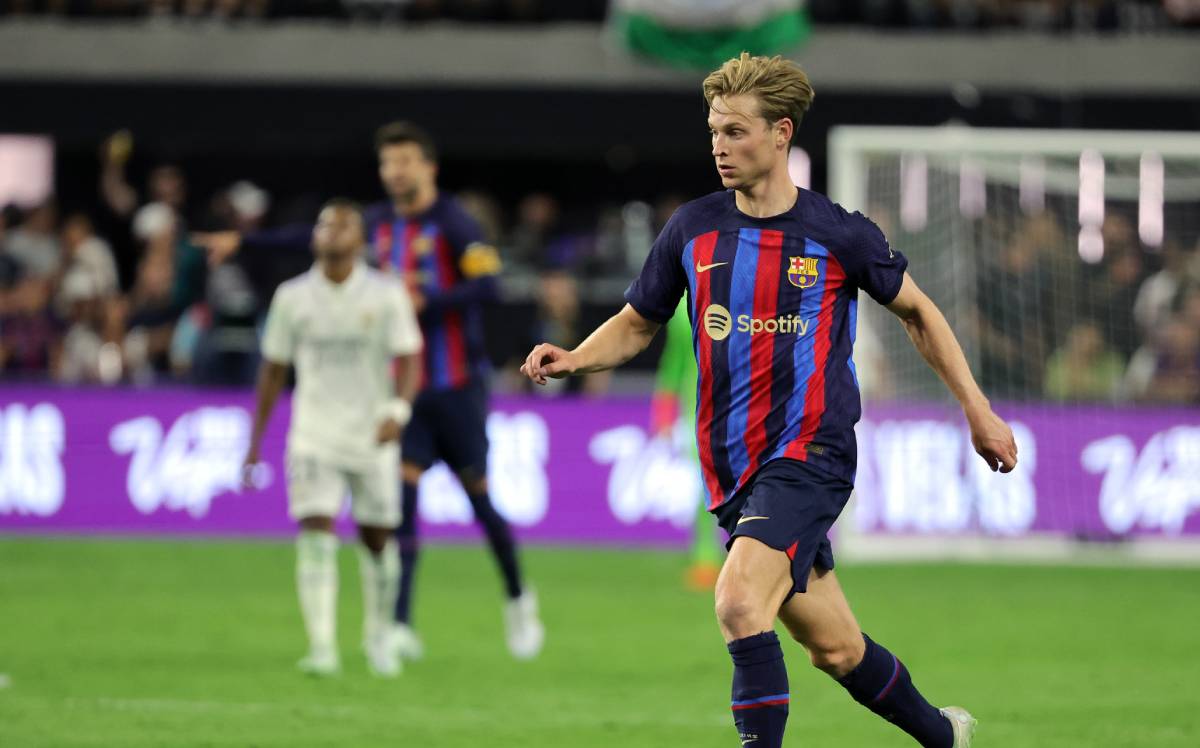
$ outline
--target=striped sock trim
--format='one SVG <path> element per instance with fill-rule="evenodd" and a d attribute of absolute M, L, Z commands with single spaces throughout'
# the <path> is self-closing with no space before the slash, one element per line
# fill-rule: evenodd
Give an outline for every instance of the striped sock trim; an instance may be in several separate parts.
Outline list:
<path fill-rule="evenodd" d="M 731 707 L 734 711 L 749 709 L 788 704 L 790 700 L 790 694 L 785 693 L 746 700 L 736 701 L 732 702 Z"/>

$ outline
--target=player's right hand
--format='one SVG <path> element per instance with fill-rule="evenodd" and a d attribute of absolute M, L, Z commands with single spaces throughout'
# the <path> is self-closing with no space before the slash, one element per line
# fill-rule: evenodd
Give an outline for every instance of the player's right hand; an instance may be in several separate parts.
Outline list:
<path fill-rule="evenodd" d="M 251 449 L 247 454 L 243 462 L 241 470 L 241 485 L 243 489 L 256 489 L 258 486 L 254 478 L 260 459 L 257 449 Z"/>
<path fill-rule="evenodd" d="M 544 343 L 534 347 L 524 363 L 520 369 L 523 374 L 539 385 L 545 385 L 548 378 L 563 378 L 574 373 L 578 368 L 572 353 L 552 344 Z"/>
<path fill-rule="evenodd" d="M 190 235 L 191 242 L 205 250 L 210 266 L 217 266 L 224 262 L 237 253 L 240 248 L 242 239 L 241 234 L 236 231 L 205 232 L 195 232 Z"/>

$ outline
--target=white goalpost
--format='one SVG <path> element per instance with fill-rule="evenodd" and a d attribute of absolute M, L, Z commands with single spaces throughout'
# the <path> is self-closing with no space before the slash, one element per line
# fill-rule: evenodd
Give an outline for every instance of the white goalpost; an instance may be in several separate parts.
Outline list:
<path fill-rule="evenodd" d="M 886 309 L 862 303 L 855 356 L 864 402 L 857 490 L 836 531 L 840 553 L 850 558 L 928 558 L 1200 562 L 1200 209 L 1200 135 L 1188 133 L 945 128 L 840 127 L 830 137 L 830 196 L 848 209 L 865 212 L 909 259 L 912 276 L 946 313 L 982 386 L 1017 435 L 1021 463 L 1011 476 L 993 475 L 974 454 L 961 414 Z"/>

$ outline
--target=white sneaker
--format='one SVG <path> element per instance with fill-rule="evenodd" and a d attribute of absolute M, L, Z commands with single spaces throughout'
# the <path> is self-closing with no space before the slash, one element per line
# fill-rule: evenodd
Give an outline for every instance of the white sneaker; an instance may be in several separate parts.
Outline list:
<path fill-rule="evenodd" d="M 977 720 L 971 714 L 961 707 L 949 706 L 939 710 L 951 723 L 954 737 L 953 748 L 970 748 L 976 728 Z"/>
<path fill-rule="evenodd" d="M 315 651 L 311 652 L 297 663 L 298 670 L 306 674 L 318 677 L 331 677 L 340 674 L 340 662 L 337 651 Z"/>
<path fill-rule="evenodd" d="M 397 656 L 403 660 L 413 662 L 421 660 L 424 655 L 424 646 L 420 637 L 410 625 L 397 623 L 391 628 L 391 647 Z"/>
<path fill-rule="evenodd" d="M 368 669 L 373 675 L 383 678 L 396 678 L 402 671 L 402 665 L 399 654 L 392 643 L 389 632 L 385 629 L 382 635 L 374 637 L 372 641 L 364 642 L 364 650 L 367 661 Z"/>
<path fill-rule="evenodd" d="M 543 648 L 545 635 L 544 628 L 538 616 L 538 604 L 535 592 L 529 587 L 520 596 L 506 603 L 505 612 L 506 634 L 507 644 L 511 654 L 519 660 L 528 660 L 537 656 Z"/>

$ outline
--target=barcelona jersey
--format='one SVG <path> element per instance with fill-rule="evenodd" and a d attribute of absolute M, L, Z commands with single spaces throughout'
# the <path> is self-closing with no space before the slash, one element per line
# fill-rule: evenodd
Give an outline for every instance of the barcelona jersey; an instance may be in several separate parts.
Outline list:
<path fill-rule="evenodd" d="M 672 217 L 655 242 L 641 273 L 625 293 L 626 299 L 644 318 L 665 324 L 686 291 L 697 365 L 697 440 L 711 510 L 729 500 L 765 463 L 782 458 L 803 461 L 834 476 L 853 482 L 857 452 L 853 428 L 862 413 L 852 353 L 860 288 L 881 304 L 891 303 L 899 291 L 908 261 L 890 247 L 878 227 L 859 213 L 850 213 L 820 194 L 799 189 L 796 204 L 785 213 L 763 219 L 738 211 L 733 191 L 718 192 L 683 205 Z"/>
<path fill-rule="evenodd" d="M 501 267 L 496 248 L 484 243 L 481 228 L 465 212 L 453 197 L 442 194 L 426 212 L 417 216 L 405 217 L 395 212 L 391 202 L 382 202 L 369 206 L 364 212 L 368 235 L 374 251 L 373 261 L 383 268 L 416 280 L 416 285 L 425 299 L 425 306 L 419 317 L 425 343 L 423 388 L 434 390 L 459 389 L 486 373 L 488 366 L 483 335 L 482 305 L 496 297 L 496 277 Z"/>

